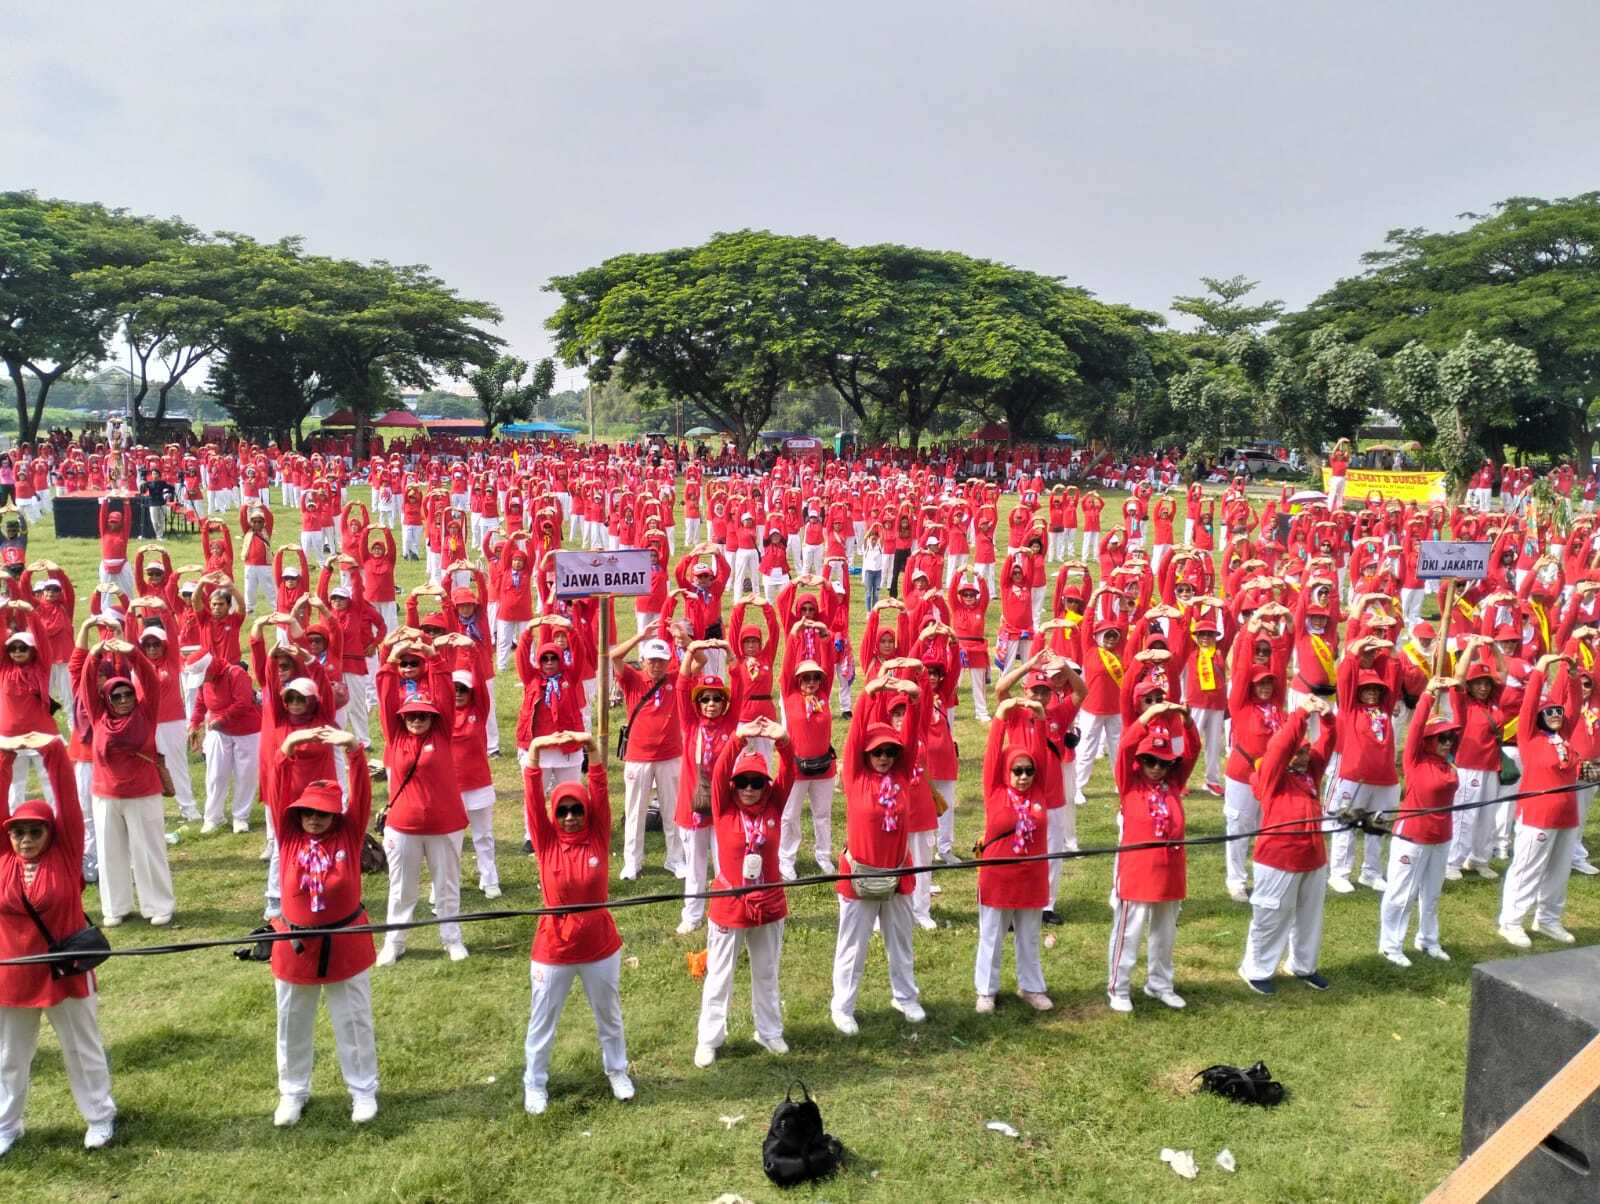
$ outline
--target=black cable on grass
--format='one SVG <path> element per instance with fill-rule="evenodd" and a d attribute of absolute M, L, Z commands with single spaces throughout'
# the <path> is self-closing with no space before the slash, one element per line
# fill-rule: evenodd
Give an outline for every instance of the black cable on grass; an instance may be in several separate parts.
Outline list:
<path fill-rule="evenodd" d="M 1247 831 L 1186 837 L 1180 840 L 1150 841 L 1039 854 L 961 860 L 934 865 L 905 866 L 889 873 L 815 874 L 778 883 L 745 885 L 689 893 L 653 894 L 550 907 L 475 912 L 396 923 L 353 925 L 337 928 L 299 928 L 258 932 L 236 937 L 210 938 L 174 944 L 113 948 L 108 957 L 154 956 L 285 940 L 300 941 L 332 936 L 387 933 L 457 923 L 564 915 L 670 903 L 680 905 L 686 900 L 737 897 L 758 891 L 834 884 L 841 881 L 952 871 L 967 871 L 986 867 L 1081 859 L 1173 847 L 1208 847 L 1284 831 L 1321 835 L 1358 830 L 1387 835 L 1387 829 L 1374 825 L 1375 812 L 1356 815 L 1325 814 L 1315 819 L 1289 820 Z M 1406 810 L 1406 818 L 1466 811 L 1576 789 L 1563 785 L 1470 803 Z M 74 960 L 83 955 L 63 950 L 0 960 L 0 965 L 29 965 Z"/>

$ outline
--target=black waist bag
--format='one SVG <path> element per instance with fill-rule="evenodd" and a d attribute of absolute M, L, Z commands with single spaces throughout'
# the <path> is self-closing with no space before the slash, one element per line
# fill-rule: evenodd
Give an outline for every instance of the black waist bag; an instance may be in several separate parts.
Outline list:
<path fill-rule="evenodd" d="M 819 1107 L 812 1099 L 804 1083 L 799 1082 L 804 1098 L 799 1102 L 792 1100 L 792 1086 L 775 1109 L 769 1130 L 763 1142 L 763 1165 L 765 1173 L 774 1184 L 784 1188 L 832 1175 L 840 1166 L 844 1152 L 841 1142 L 824 1131 Z"/>
<path fill-rule="evenodd" d="M 1271 1107 L 1281 1102 L 1285 1094 L 1283 1084 L 1273 1080 L 1264 1062 L 1259 1061 L 1245 1070 L 1221 1064 L 1205 1068 L 1194 1077 L 1201 1078 L 1204 1089 L 1240 1103 Z"/>

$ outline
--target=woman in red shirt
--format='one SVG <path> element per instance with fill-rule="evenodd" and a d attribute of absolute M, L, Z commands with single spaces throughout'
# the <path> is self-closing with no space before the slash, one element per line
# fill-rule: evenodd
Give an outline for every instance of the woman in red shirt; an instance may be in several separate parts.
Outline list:
<path fill-rule="evenodd" d="M 989 723 L 987 698 L 989 651 L 986 633 L 987 610 L 990 598 L 987 582 L 981 574 L 963 569 L 955 574 L 947 590 L 952 626 L 957 637 L 961 667 L 968 671 L 975 720 L 981 724 Z"/>
<path fill-rule="evenodd" d="M 1317 696 L 1308 696 L 1271 738 L 1253 774 L 1252 789 L 1260 801 L 1262 834 L 1256 837 L 1254 849 L 1254 887 L 1250 896 L 1252 912 L 1239 974 L 1258 994 L 1271 995 L 1276 992 L 1275 975 L 1286 953 L 1290 972 L 1316 990 L 1326 990 L 1330 984 L 1317 970 L 1326 887 L 1327 852 L 1320 793 L 1322 777 L 1335 747 L 1336 733 L 1328 705 Z M 1314 737 L 1307 732 L 1314 717 L 1318 729 Z"/>
<path fill-rule="evenodd" d="M 1563 944 L 1573 944 L 1575 939 L 1562 924 L 1573 847 L 1578 835 L 1578 808 L 1575 791 L 1581 761 L 1572 740 L 1581 707 L 1570 657 L 1552 654 L 1542 657 L 1527 681 L 1518 719 L 1516 742 L 1523 771 L 1518 793 L 1536 795 L 1518 800 L 1512 862 L 1507 871 L 1499 920 L 1500 936 L 1515 947 L 1526 948 L 1532 944 L 1521 923 L 1531 909 L 1534 913 L 1533 930 Z"/>
<path fill-rule="evenodd" d="M 0 790 L 0 824 L 7 832 L 0 844 L 0 960 L 45 953 L 53 942 L 83 930 L 88 923 L 82 904 L 84 824 L 65 748 L 57 734 L 0 735 L 0 783 L 11 786 L 17 753 L 23 749 L 42 757 L 56 807 L 37 799 L 11 807 Z M 0 1048 L 6 1052 L 0 1067 L 0 1157 L 4 1156 L 23 1132 L 23 1116 L 41 1017 L 47 1015 L 61 1045 L 62 1061 L 76 1103 L 89 1126 L 84 1140 L 85 1148 L 100 1149 L 112 1139 L 116 1114 L 103 1042 L 97 1020 L 98 999 L 93 971 L 56 978 L 50 965 L 42 964 L 0 966 Z"/>
<path fill-rule="evenodd" d="M 1172 956 L 1179 910 L 1186 893 L 1185 819 L 1183 797 L 1198 756 L 1198 735 L 1185 707 L 1163 701 L 1148 708 L 1123 731 L 1115 763 L 1115 778 L 1120 797 L 1120 842 L 1127 845 L 1173 841 L 1165 846 L 1125 851 L 1116 857 L 1113 873 L 1114 916 L 1108 954 L 1109 967 L 1108 996 L 1112 1011 L 1131 1013 L 1130 982 L 1141 936 L 1148 928 L 1146 995 L 1176 1010 L 1186 1003 L 1174 990 Z"/>
<path fill-rule="evenodd" d="M 1047 734 L 1043 707 L 1032 701 L 1007 699 L 998 705 L 989 732 L 984 765 L 985 826 L 976 854 L 978 859 L 1035 857 L 1047 851 L 1046 785 L 1043 772 L 1047 764 Z M 998 994 L 1005 932 L 1013 930 L 1019 996 L 1037 1011 L 1051 1010 L 1053 1002 L 1047 994 L 1039 951 L 1042 916 L 1049 890 L 1047 862 L 1037 861 L 981 867 L 978 875 L 979 935 L 974 975 L 977 1013 L 993 1013 Z"/>
<path fill-rule="evenodd" d="M 87 657 L 77 686 L 92 733 L 92 796 L 99 851 L 102 924 L 107 927 L 119 926 L 133 906 L 136 891 L 140 912 L 156 927 L 172 923 L 175 900 L 166 850 L 162 783 L 157 768 L 156 732 L 161 690 L 154 666 L 127 641 L 107 638 Z M 119 659 L 111 677 L 103 677 L 100 664 L 112 655 Z M 132 679 L 122 675 L 123 666 L 132 671 Z"/>
<path fill-rule="evenodd" d="M 867 684 L 852 718 L 842 760 L 846 813 L 847 842 L 840 861 L 841 872 L 848 874 L 898 870 L 910 864 L 909 839 L 911 775 L 923 752 L 919 707 L 904 707 L 898 728 L 887 720 L 900 695 L 918 696 L 918 687 L 910 682 L 880 676 Z M 911 895 L 914 884 L 912 875 L 884 875 L 858 881 L 839 880 L 840 920 L 835 956 L 830 1014 L 836 1029 L 848 1036 L 860 1032 L 854 1011 L 871 937 L 875 929 L 882 933 L 888 965 L 892 1006 L 914 1024 L 925 1019 L 914 974 Z"/>
<path fill-rule="evenodd" d="M 713 785 L 712 768 L 737 726 L 743 688 L 736 678 L 731 692 L 721 676 L 699 672 L 709 650 L 731 651 L 726 641 L 704 640 L 690 643 L 680 667 L 684 684 L 677 694 L 683 749 L 673 819 L 684 845 L 687 863 L 684 878 L 685 902 L 677 931 L 680 936 L 692 932 L 706 917 L 706 900 L 699 895 L 707 888 L 707 858 L 713 839 L 714 819 L 711 808 Z"/>
<path fill-rule="evenodd" d="M 455 657 L 442 654 L 439 648 L 470 643 L 467 637 L 452 633 L 440 637 L 432 647 L 421 641 L 396 641 L 377 677 L 379 708 L 385 741 L 384 760 L 390 790 L 383 841 L 389 866 L 388 923 L 409 923 L 419 895 L 421 864 L 426 859 L 434 886 L 437 915 L 447 920 L 438 928 L 442 945 L 453 962 L 468 956 L 459 925 L 448 920 L 459 912 L 460 847 L 468 822 L 453 756 L 454 694 L 450 673 Z M 388 933 L 376 960 L 379 965 L 392 965 L 405 951 L 406 931 L 398 930 Z M 426 667 L 422 681 L 403 683 L 397 663 L 405 657 L 420 659 Z"/>
<path fill-rule="evenodd" d="M 1393 814 L 1399 804 L 1394 707 L 1398 670 L 1392 655 L 1392 644 L 1378 637 L 1364 636 L 1349 644 L 1336 675 L 1339 762 L 1326 804 L 1330 814 L 1356 810 L 1372 814 Z M 1354 866 L 1357 833 L 1348 827 L 1336 831 L 1332 840 L 1329 889 L 1342 894 L 1354 891 L 1349 877 Z M 1381 892 L 1387 889 L 1380 865 L 1381 837 L 1366 833 L 1359 883 Z"/>
<path fill-rule="evenodd" d="M 1484 636 L 1465 640 L 1458 658 L 1458 677 L 1466 683 L 1458 702 L 1462 725 L 1453 762 L 1458 782 L 1454 804 L 1472 804 L 1492 801 L 1500 795 L 1501 736 L 1508 718 L 1501 704 L 1505 659 L 1493 642 Z M 1500 876 L 1490 865 L 1495 833 L 1494 808 L 1474 807 L 1454 813 L 1452 839 L 1444 876 L 1448 880 L 1458 880 L 1467 869 L 1489 880 Z"/>
<path fill-rule="evenodd" d="M 1458 789 L 1457 771 L 1451 759 L 1459 744 L 1462 722 L 1450 679 L 1432 677 L 1418 701 L 1403 749 L 1405 789 L 1391 839 L 1385 890 L 1380 911 L 1379 951 L 1391 962 L 1404 968 L 1411 965 L 1402 948 L 1413 904 L 1419 914 L 1415 949 L 1443 962 L 1450 960 L 1439 941 L 1438 905 L 1452 833 L 1452 813 L 1418 814 L 1452 805 Z"/>
<path fill-rule="evenodd" d="M 760 720 L 739 726 L 723 748 L 712 770 L 712 808 L 718 871 L 712 889 L 726 890 L 737 885 L 755 888 L 741 895 L 716 897 L 710 901 L 707 963 L 694 1057 L 695 1066 L 709 1068 L 726 1038 L 728 1009 L 739 952 L 748 948 L 751 966 L 752 1007 L 756 1042 L 775 1055 L 787 1054 L 778 984 L 784 921 L 789 911 L 778 868 L 778 841 L 783 807 L 795 774 L 794 758 L 787 735 L 772 721 Z M 753 738 L 775 741 L 780 765 L 775 773 L 769 769 L 767 757 L 748 746 Z"/>
<path fill-rule="evenodd" d="M 833 720 L 829 702 L 834 673 L 835 653 L 831 630 L 823 622 L 802 619 L 795 626 L 786 643 L 781 677 L 784 725 L 792 740 L 797 772 L 785 804 L 779 843 L 779 870 L 786 881 L 796 877 L 796 862 L 802 837 L 802 813 L 808 809 L 812 819 L 814 856 L 820 873 L 834 873 L 832 857 L 832 815 L 837 765 L 831 737 Z"/>
<path fill-rule="evenodd" d="M 627 1073 L 627 1056 L 620 997 L 621 938 L 609 909 L 597 908 L 568 914 L 540 916 L 531 952 L 531 1009 L 525 1044 L 524 1102 L 527 1113 L 538 1115 L 547 1109 L 548 1068 L 559 1020 L 574 978 L 580 979 L 595 1019 L 605 1072 L 616 1100 L 633 1099 L 634 1086 Z M 541 891 L 547 907 L 606 902 L 612 837 L 604 751 L 593 738 L 577 730 L 537 736 L 531 748 L 573 741 L 586 745 L 589 753 L 588 785 L 570 781 L 556 786 L 546 807 L 542 773 L 534 756 L 524 770 L 524 807 L 538 862 Z"/>
<path fill-rule="evenodd" d="M 352 756 L 359 746 L 353 734 L 325 725 L 294 730 L 283 742 L 276 763 L 278 782 L 267 793 L 268 809 L 280 851 L 278 885 L 283 913 L 272 922 L 277 932 L 311 928 L 339 928 L 370 923 L 361 899 L 361 851 L 371 810 L 370 775 L 352 772 L 347 797 L 336 781 L 320 779 L 294 790 L 298 746 L 309 744 L 342 747 Z M 377 1115 L 378 1070 L 369 972 L 376 958 L 371 933 L 273 941 L 270 964 L 276 981 L 278 1101 L 273 1123 L 280 1128 L 296 1124 L 311 1090 L 316 1018 L 320 999 L 326 998 L 341 1073 L 352 1098 L 352 1123 L 367 1123 Z"/>

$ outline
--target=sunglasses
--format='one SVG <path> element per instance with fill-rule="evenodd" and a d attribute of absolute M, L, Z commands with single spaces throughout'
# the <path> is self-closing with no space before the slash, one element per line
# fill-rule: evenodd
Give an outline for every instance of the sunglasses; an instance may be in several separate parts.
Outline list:
<path fill-rule="evenodd" d="M 117 702 L 122 702 L 133 701 L 135 698 L 135 692 L 128 690 L 118 690 L 110 693 L 109 697 L 110 701 Z"/>
<path fill-rule="evenodd" d="M 733 786 L 739 790 L 755 790 L 764 789 L 767 785 L 767 779 L 756 775 L 741 775 L 733 779 Z"/>
<path fill-rule="evenodd" d="M 555 809 L 554 814 L 557 819 L 572 818 L 582 818 L 585 813 L 585 807 L 582 803 L 560 804 Z"/>
<path fill-rule="evenodd" d="M 1036 771 L 1034 767 L 1030 766 L 1013 766 L 1010 772 L 1013 777 L 1030 777 L 1034 776 Z"/>
<path fill-rule="evenodd" d="M 869 751 L 868 756 L 877 759 L 892 759 L 897 758 L 900 753 L 900 748 L 897 746 L 883 746 Z"/>
<path fill-rule="evenodd" d="M 407 659 L 402 659 L 397 663 L 400 668 L 409 670 L 413 669 L 417 669 L 421 667 L 421 662 L 417 660 Z"/>

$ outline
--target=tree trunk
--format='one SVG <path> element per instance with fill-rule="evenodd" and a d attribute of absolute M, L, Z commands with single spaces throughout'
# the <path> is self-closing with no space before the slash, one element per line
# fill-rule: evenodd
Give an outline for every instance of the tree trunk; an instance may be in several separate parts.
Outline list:
<path fill-rule="evenodd" d="M 8 374 L 13 382 L 14 398 L 17 407 L 18 421 L 19 443 L 31 441 L 27 435 L 28 417 L 28 397 L 26 387 L 19 367 L 8 361 Z"/>
<path fill-rule="evenodd" d="M 356 417 L 354 456 L 358 462 L 367 458 L 370 439 L 370 416 L 363 410 L 358 410 Z"/>

